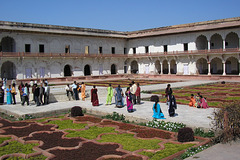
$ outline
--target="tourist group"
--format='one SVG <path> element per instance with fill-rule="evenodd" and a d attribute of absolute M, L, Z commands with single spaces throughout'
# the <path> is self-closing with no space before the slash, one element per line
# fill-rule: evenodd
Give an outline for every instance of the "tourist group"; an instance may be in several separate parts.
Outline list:
<path fill-rule="evenodd" d="M 24 106 L 25 102 L 29 105 L 30 93 L 30 87 L 32 91 L 32 101 L 34 101 L 37 106 L 49 104 L 50 86 L 49 88 L 47 80 L 43 80 L 39 87 L 36 81 L 34 83 L 32 79 L 28 85 L 28 83 L 22 84 L 24 83 L 19 84 L 18 88 L 20 95 L 21 105 Z M 5 91 L 3 90 L 6 90 L 7 102 L 8 105 L 11 104 L 15 105 L 16 104 L 16 100 L 15 96 L 17 95 L 16 86 L 16 85 L 17 84 L 13 83 L 7 87 L 6 86 L 6 82 L 3 86 L 3 84 L 0 84 L 0 103 L 1 105 L 4 104 L 4 99 Z"/>

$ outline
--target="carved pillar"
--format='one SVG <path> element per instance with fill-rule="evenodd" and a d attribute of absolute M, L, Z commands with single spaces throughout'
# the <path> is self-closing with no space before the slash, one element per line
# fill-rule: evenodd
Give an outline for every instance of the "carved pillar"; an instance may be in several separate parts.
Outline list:
<path fill-rule="evenodd" d="M 226 39 L 223 39 L 223 49 L 224 51 L 226 47 L 225 40 Z"/>
<path fill-rule="evenodd" d="M 171 74 L 171 66 L 169 61 L 168 64 L 168 74 Z"/>
<path fill-rule="evenodd" d="M 211 75 L 211 65 L 209 61 L 208 64 L 208 75 Z"/>
<path fill-rule="evenodd" d="M 163 64 L 164 63 L 160 62 L 161 69 L 161 73 L 160 73 L 162 76 L 163 72 Z"/>
<path fill-rule="evenodd" d="M 210 50 L 210 41 L 208 41 L 208 50 Z"/>
<path fill-rule="evenodd" d="M 225 61 L 221 62 L 223 63 L 223 75 L 226 75 L 226 62 Z"/>

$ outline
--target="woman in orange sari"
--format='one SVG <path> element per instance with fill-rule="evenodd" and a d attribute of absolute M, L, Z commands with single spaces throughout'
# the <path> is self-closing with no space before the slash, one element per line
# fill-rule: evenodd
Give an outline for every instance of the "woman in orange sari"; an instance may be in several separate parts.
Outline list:
<path fill-rule="evenodd" d="M 86 97 L 85 93 L 86 85 L 85 86 L 84 82 L 82 82 L 81 89 L 81 97 L 84 102 Z"/>
<path fill-rule="evenodd" d="M 189 104 L 190 107 L 197 107 L 195 105 L 196 101 L 193 94 L 191 94 L 191 98 Z"/>

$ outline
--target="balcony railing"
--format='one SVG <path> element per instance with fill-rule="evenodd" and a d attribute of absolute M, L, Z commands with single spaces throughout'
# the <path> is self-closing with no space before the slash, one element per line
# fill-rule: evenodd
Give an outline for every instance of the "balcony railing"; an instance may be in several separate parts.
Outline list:
<path fill-rule="evenodd" d="M 79 58 L 83 57 L 88 58 L 86 57 L 93 58 L 101 58 L 122 57 L 128 58 L 135 57 L 159 57 L 169 55 L 169 56 L 180 55 L 194 55 L 213 54 L 223 54 L 240 53 L 240 49 L 238 48 L 230 48 L 228 49 L 219 49 L 203 50 L 199 50 L 181 51 L 163 52 L 149 53 L 129 54 L 96 54 L 88 53 L 90 54 L 78 53 L 37 53 L 17 52 L 0 52 L 0 57 L 55 57 L 64 57 L 75 58 L 73 57 Z"/>

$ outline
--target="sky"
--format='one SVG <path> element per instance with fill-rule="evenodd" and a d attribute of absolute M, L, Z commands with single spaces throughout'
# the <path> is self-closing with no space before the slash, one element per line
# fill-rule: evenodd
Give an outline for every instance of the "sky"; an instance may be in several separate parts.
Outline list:
<path fill-rule="evenodd" d="M 240 15 L 240 0 L 0 0 L 0 21 L 6 21 L 30 23 L 56 25 L 99 29 L 119 31 L 134 31 L 155 28 L 181 24 L 228 18 L 239 17 Z"/>

